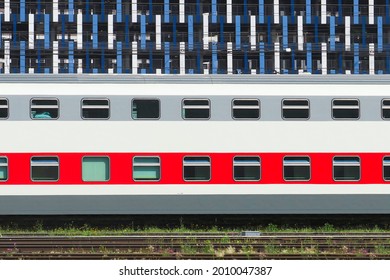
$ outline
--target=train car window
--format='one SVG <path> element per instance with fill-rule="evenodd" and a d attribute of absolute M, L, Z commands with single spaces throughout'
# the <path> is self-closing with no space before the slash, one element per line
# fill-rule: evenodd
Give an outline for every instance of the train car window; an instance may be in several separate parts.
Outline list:
<path fill-rule="evenodd" d="M 309 181 L 311 177 L 311 170 L 310 158 L 306 156 L 286 156 L 283 160 L 283 174 L 284 180 L 289 181 Z"/>
<path fill-rule="evenodd" d="M 6 157 L 0 157 L 0 181 L 4 181 L 8 180 L 8 161 Z"/>
<path fill-rule="evenodd" d="M 359 100 L 357 99 L 335 99 L 333 100 L 332 101 L 332 118 L 335 119 L 359 119 L 360 115 L 360 107 Z"/>
<path fill-rule="evenodd" d="M 110 107 L 109 100 L 107 99 L 83 99 L 82 102 L 82 118 L 85 119 L 108 119 L 110 115 Z"/>
<path fill-rule="evenodd" d="M 305 99 L 283 99 L 282 102 L 282 115 L 283 119 L 295 119 L 308 120 L 309 118 L 310 113 L 309 100 Z"/>
<path fill-rule="evenodd" d="M 133 99 L 132 102 L 132 118 L 136 120 L 143 119 L 159 119 L 160 117 L 160 100 L 156 99 Z"/>
<path fill-rule="evenodd" d="M 4 98 L 0 98 L 0 119 L 7 119 L 9 114 L 9 109 L 8 100 Z"/>
<path fill-rule="evenodd" d="M 333 160 L 333 179 L 336 181 L 359 181 L 361 176 L 360 171 L 360 158 L 358 157 L 346 157 L 342 156 L 344 157 L 334 157 Z"/>
<path fill-rule="evenodd" d="M 59 104 L 58 99 L 50 98 L 52 99 L 47 99 L 33 98 L 35 99 L 31 99 L 30 106 L 30 115 L 32 119 L 41 119 L 39 120 L 46 119 L 58 119 L 59 113 Z"/>
<path fill-rule="evenodd" d="M 209 119 L 210 117 L 210 101 L 207 99 L 184 99 L 182 103 L 182 115 L 183 119 Z"/>
<path fill-rule="evenodd" d="M 204 157 L 188 156 L 183 158 L 183 177 L 185 181 L 209 181 L 211 178 L 211 165 L 210 158 L 208 157 Z"/>
<path fill-rule="evenodd" d="M 34 181 L 57 181 L 59 178 L 59 161 L 58 157 L 32 157 L 31 160 L 31 180 Z"/>
<path fill-rule="evenodd" d="M 386 181 L 390 181 L 390 157 L 384 157 L 383 160 L 383 179 Z"/>
<path fill-rule="evenodd" d="M 232 104 L 232 113 L 233 119 L 259 119 L 260 117 L 260 101 L 257 99 L 233 99 Z"/>
<path fill-rule="evenodd" d="M 261 172 L 261 166 L 260 157 L 256 156 L 255 157 L 251 156 L 238 156 L 233 158 L 233 176 L 235 181 L 258 181 L 260 180 Z"/>
<path fill-rule="evenodd" d="M 382 102 L 382 118 L 385 119 L 390 119 L 390 99 L 383 99 Z"/>
<path fill-rule="evenodd" d="M 109 158 L 107 157 L 101 157 L 95 156 L 97 157 L 83 157 L 82 162 L 82 180 L 87 182 L 91 182 L 108 181 L 110 177 L 110 173 Z"/>
<path fill-rule="evenodd" d="M 159 157 L 134 157 L 133 160 L 133 180 L 138 181 L 156 181 L 160 180 L 160 161 Z"/>

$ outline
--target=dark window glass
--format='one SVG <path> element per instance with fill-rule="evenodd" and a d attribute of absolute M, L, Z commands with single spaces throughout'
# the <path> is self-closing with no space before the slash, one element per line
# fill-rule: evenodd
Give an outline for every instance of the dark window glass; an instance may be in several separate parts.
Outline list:
<path fill-rule="evenodd" d="M 211 169 L 210 158 L 208 157 L 184 157 L 183 164 L 183 172 L 184 172 L 183 176 L 184 180 L 189 181 L 206 181 L 210 180 L 211 176 Z"/>
<path fill-rule="evenodd" d="M 186 119 L 209 119 L 210 117 L 210 101 L 206 99 L 184 99 L 183 102 L 183 118 Z"/>
<path fill-rule="evenodd" d="M 390 157 L 385 157 L 383 160 L 383 177 L 385 181 L 390 181 Z"/>
<path fill-rule="evenodd" d="M 82 117 L 85 119 L 108 119 L 109 117 L 109 100 L 105 99 L 83 99 L 82 102 Z"/>
<path fill-rule="evenodd" d="M 58 100 L 56 99 L 32 99 L 31 102 L 31 118 L 34 119 L 57 119 L 59 114 L 59 109 Z"/>
<path fill-rule="evenodd" d="M 234 180 L 239 181 L 256 181 L 260 180 L 260 158 L 258 157 L 235 157 L 233 161 L 233 164 Z"/>
<path fill-rule="evenodd" d="M 57 181 L 59 177 L 59 162 L 57 157 L 33 157 L 31 160 L 31 179 L 34 181 Z"/>
<path fill-rule="evenodd" d="M 339 181 L 356 181 L 360 180 L 360 161 L 359 157 L 335 157 L 333 160 L 333 174 L 334 180 Z"/>
<path fill-rule="evenodd" d="M 283 168 L 284 180 L 289 181 L 306 181 L 310 180 L 310 158 L 308 157 L 285 157 L 283 161 Z"/>
<path fill-rule="evenodd" d="M 4 119 L 8 118 L 9 107 L 8 106 L 8 100 L 6 99 L 0 99 L 0 119 Z"/>
<path fill-rule="evenodd" d="M 260 104 L 259 100 L 255 99 L 251 100 L 252 99 L 234 99 L 233 102 L 233 118 L 236 119 L 259 119 L 260 117 Z"/>
<path fill-rule="evenodd" d="M 132 104 L 132 118 L 135 119 L 159 119 L 160 117 L 160 101 L 156 99 L 154 100 L 133 99 Z"/>
<path fill-rule="evenodd" d="M 385 119 L 389 119 L 390 117 L 390 99 L 384 99 L 386 100 L 382 100 L 382 118 Z"/>
<path fill-rule="evenodd" d="M 309 119 L 309 101 L 304 99 L 284 99 L 282 102 L 282 114 L 284 119 Z"/>
<path fill-rule="evenodd" d="M 360 112 L 359 101 L 356 99 L 336 99 L 332 101 L 332 117 L 335 119 L 358 119 L 359 117 L 359 110 Z"/>

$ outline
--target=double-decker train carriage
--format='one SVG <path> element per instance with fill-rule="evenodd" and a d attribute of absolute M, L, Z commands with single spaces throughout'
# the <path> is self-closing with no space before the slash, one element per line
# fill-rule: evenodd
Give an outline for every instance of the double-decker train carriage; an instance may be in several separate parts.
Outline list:
<path fill-rule="evenodd" d="M 390 78 L 378 76 L 210 76 L 64 75 L 5 75 L 0 77 L 0 215 L 102 214 L 291 214 L 308 213 L 390 213 Z"/>

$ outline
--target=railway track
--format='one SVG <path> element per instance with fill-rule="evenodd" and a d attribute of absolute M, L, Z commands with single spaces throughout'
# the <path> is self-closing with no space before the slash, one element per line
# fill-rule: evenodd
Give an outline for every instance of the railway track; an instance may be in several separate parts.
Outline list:
<path fill-rule="evenodd" d="M 200 234 L 194 235 L 172 234 L 135 235 L 119 236 L 51 236 L 13 235 L 0 237 L 0 259 L 390 259 L 390 234 L 284 234 L 280 235 L 272 234 L 265 234 L 258 236 L 245 237 L 233 234 Z"/>

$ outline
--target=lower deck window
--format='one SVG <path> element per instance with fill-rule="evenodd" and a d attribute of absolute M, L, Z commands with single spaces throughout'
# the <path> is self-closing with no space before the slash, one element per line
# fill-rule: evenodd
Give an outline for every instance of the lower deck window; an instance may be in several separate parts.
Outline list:
<path fill-rule="evenodd" d="M 390 157 L 384 157 L 383 162 L 383 179 L 386 181 L 390 181 Z"/>
<path fill-rule="evenodd" d="M 339 181 L 356 181 L 360 180 L 360 158 L 358 157 L 334 157 L 333 162 L 333 176 L 334 180 Z"/>
<path fill-rule="evenodd" d="M 136 181 L 156 181 L 160 180 L 160 159 L 157 157 L 134 157 L 133 160 L 133 179 Z"/>
<path fill-rule="evenodd" d="M 109 179 L 109 158 L 107 157 L 84 157 L 82 161 L 82 177 L 83 181 L 91 182 L 96 181 L 108 181 Z"/>
<path fill-rule="evenodd" d="M 208 157 L 184 157 L 183 164 L 183 177 L 185 181 L 209 181 L 211 177 L 211 167 L 210 158 Z"/>
<path fill-rule="evenodd" d="M 235 157 L 233 160 L 233 166 L 234 180 L 239 181 L 259 181 L 260 179 L 260 158 L 258 157 Z"/>
<path fill-rule="evenodd" d="M 57 157 L 32 157 L 31 160 L 31 180 L 34 181 L 57 181 L 59 178 L 59 161 Z"/>
<path fill-rule="evenodd" d="M 6 157 L 0 157 L 0 181 L 6 181 L 8 178 L 8 162 Z"/>
<path fill-rule="evenodd" d="M 283 172 L 284 180 L 289 181 L 306 181 L 310 180 L 310 158 L 308 157 L 299 157 L 293 156 L 295 157 L 285 157 L 283 160 Z"/>

